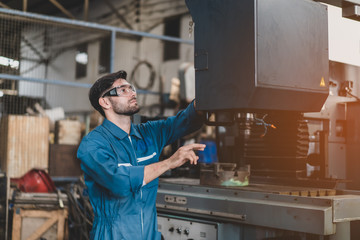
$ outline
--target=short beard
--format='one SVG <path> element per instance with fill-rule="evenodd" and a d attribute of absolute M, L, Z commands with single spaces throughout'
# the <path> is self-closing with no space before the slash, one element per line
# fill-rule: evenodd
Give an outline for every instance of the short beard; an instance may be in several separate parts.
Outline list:
<path fill-rule="evenodd" d="M 140 107 L 137 105 L 130 107 L 131 106 L 121 107 L 115 104 L 116 103 L 112 101 L 113 107 L 114 112 L 120 115 L 131 116 L 132 116 L 140 111 Z"/>
<path fill-rule="evenodd" d="M 116 111 L 114 108 L 114 111 L 118 114 L 129 116 L 132 116 L 140 111 L 140 107 L 139 106 L 136 106 L 129 108 L 125 111 Z"/>

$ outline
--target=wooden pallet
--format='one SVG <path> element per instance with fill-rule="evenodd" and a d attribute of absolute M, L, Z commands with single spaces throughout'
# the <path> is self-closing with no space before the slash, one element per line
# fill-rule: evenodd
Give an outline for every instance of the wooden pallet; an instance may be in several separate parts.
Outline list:
<path fill-rule="evenodd" d="M 67 231 L 66 222 L 68 214 L 67 209 L 49 210 L 24 209 L 17 207 L 19 208 L 15 208 L 13 217 L 12 240 L 36 240 L 45 235 L 53 237 L 45 237 L 48 239 L 53 239 L 62 240 L 67 239 Z M 37 225 L 39 227 L 33 227 Z"/>

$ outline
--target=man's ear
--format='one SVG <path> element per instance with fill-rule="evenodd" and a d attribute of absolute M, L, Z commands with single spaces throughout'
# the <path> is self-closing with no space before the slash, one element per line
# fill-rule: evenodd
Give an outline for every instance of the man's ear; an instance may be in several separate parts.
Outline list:
<path fill-rule="evenodd" d="M 109 102 L 108 98 L 101 98 L 103 97 L 99 98 L 99 101 L 98 99 L 100 106 L 104 109 L 109 109 L 111 107 L 110 100 Z"/>

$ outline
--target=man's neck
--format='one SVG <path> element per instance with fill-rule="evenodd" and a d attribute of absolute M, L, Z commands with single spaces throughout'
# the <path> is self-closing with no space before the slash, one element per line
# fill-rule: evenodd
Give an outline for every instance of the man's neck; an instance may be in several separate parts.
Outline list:
<path fill-rule="evenodd" d="M 116 115 L 107 116 L 107 119 L 113 123 L 124 131 L 128 134 L 130 133 L 131 123 L 131 117 L 129 116 L 124 115 L 120 115 L 116 114 Z"/>

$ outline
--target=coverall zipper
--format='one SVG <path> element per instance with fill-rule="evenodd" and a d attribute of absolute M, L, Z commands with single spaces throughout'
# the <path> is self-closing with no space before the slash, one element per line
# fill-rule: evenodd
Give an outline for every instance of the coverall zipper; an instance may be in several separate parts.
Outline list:
<path fill-rule="evenodd" d="M 143 215 L 142 206 L 141 209 L 141 228 L 142 232 L 141 233 L 143 239 L 143 226 L 144 228 L 143 219 Z M 132 148 L 133 149 L 136 160 L 136 164 L 137 162 L 137 158 L 135 150 L 131 139 L 130 134 L 128 137 L 130 141 Z M 140 190 L 141 202 L 142 200 L 142 187 Z"/>

